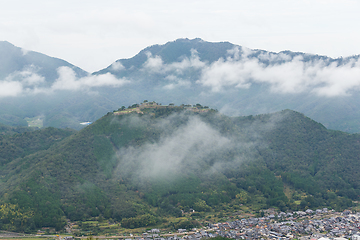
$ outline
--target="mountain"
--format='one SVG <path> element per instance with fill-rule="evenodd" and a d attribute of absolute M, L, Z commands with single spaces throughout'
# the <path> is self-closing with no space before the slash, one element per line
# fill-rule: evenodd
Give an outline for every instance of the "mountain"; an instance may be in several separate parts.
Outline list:
<path fill-rule="evenodd" d="M 146 48 L 130 59 L 122 59 L 118 60 L 106 68 L 93 74 L 101 74 L 110 73 L 120 77 L 126 77 L 132 80 L 131 90 L 136 89 L 135 97 L 125 99 L 137 102 L 136 98 L 140 95 L 145 99 L 154 99 L 160 102 L 172 102 L 178 104 L 185 102 L 200 102 L 218 109 L 223 113 L 233 116 L 268 113 L 285 109 L 291 109 L 301 112 L 332 129 L 350 132 L 359 132 L 359 92 L 356 84 L 350 83 L 360 77 L 358 73 L 358 65 L 359 55 L 350 57 L 333 59 L 328 57 L 298 52 L 284 51 L 277 53 L 260 50 L 253 50 L 226 42 L 211 43 L 198 39 L 179 39 L 162 45 L 156 45 Z"/>
<path fill-rule="evenodd" d="M 103 74 L 109 72 L 115 75 L 120 77 L 127 76 L 134 73 L 138 73 L 143 67 L 143 65 L 147 62 L 150 53 L 152 57 L 159 56 L 164 64 L 168 64 L 186 59 L 191 57 L 192 50 L 196 50 L 197 54 L 200 58 L 201 61 L 207 61 L 211 63 L 218 60 L 218 59 L 226 57 L 229 50 L 233 49 L 236 45 L 227 42 L 213 43 L 204 41 L 198 38 L 192 40 L 186 39 L 179 39 L 175 41 L 167 43 L 163 45 L 154 45 L 146 48 L 140 51 L 137 55 L 132 58 L 128 59 L 120 59 L 106 68 L 92 74 Z M 124 68 L 115 67 L 119 62 Z"/>
<path fill-rule="evenodd" d="M 360 192 L 359 161 L 359 149 L 360 135 L 330 130 L 300 113 L 289 110 L 268 114 L 239 117 L 229 117 L 207 107 L 199 105 L 164 106 L 146 101 L 108 114 L 76 133 L 52 128 L 6 136 L 1 140 L 0 145 L 14 154 L 3 154 L 0 172 L 0 191 L 2 211 L 0 218 L 4 229 L 22 231 L 48 226 L 60 229 L 64 226 L 66 217 L 72 221 L 102 218 L 120 221 L 123 227 L 129 228 L 149 226 L 166 221 L 168 217 L 179 217 L 192 209 L 201 213 L 237 212 L 241 203 L 254 210 L 277 206 L 281 210 L 326 207 L 342 209 L 353 205 L 352 200 L 357 200 Z"/>
<path fill-rule="evenodd" d="M 49 57 L 39 53 L 25 51 L 6 42 L 0 44 L 1 57 L 0 79 L 1 89 L 9 89 L 0 91 L 0 122 L 10 125 L 20 126 L 28 125 L 29 119 L 36 118 L 41 119 L 44 126 L 79 129 L 83 127 L 80 123 L 95 120 L 121 106 L 128 106 L 146 99 L 151 99 L 158 102 L 179 104 L 186 103 L 202 103 L 230 116 L 242 116 L 260 114 L 290 109 L 300 112 L 323 124 L 329 129 L 340 130 L 352 133 L 360 132 L 359 85 L 359 55 L 334 59 L 328 57 L 298 52 L 284 51 L 277 53 L 243 47 L 227 42 L 213 43 L 198 39 L 179 39 L 165 44 L 147 47 L 130 59 L 119 59 L 108 67 L 89 75 L 84 71 L 62 60 Z"/>
<path fill-rule="evenodd" d="M 8 42 L 4 41 L 0 41 L 0 79 L 4 79 L 10 77 L 19 78 L 25 74 L 35 74 L 46 79 L 46 81 L 42 82 L 40 86 L 49 86 L 58 78 L 58 74 L 57 69 L 62 66 L 68 67 L 74 70 L 74 71 L 78 77 L 83 77 L 87 75 L 87 72 L 65 61 L 57 58 L 50 57 L 46 55 L 40 53 L 19 48 Z"/>
<path fill-rule="evenodd" d="M 0 42 L 0 86 L 2 90 L 0 92 L 0 122 L 8 125 L 19 126 L 25 126 L 29 125 L 25 118 L 40 118 L 44 126 L 52 126 L 64 128 L 69 127 L 79 129 L 83 126 L 78 123 L 85 121 L 93 121 L 100 117 L 113 107 L 114 103 L 105 96 L 91 93 L 77 80 L 84 79 L 92 80 L 87 72 L 63 60 L 47 56 L 43 54 L 31 51 L 26 51 L 7 42 Z M 76 91 L 76 87 L 80 88 L 83 87 L 82 91 Z"/>

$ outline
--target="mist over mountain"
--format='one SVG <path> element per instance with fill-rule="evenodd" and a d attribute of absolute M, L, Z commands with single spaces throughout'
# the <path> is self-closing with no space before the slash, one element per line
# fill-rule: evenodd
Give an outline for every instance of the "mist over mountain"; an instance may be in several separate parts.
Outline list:
<path fill-rule="evenodd" d="M 359 56 L 334 59 L 328 57 L 288 51 L 277 53 L 249 49 L 226 42 L 212 43 L 197 39 L 179 39 L 162 45 L 150 46 L 132 58 L 118 60 L 103 70 L 90 74 L 65 61 L 22 49 L 5 42 L 0 42 L 0 122 L 11 126 L 0 125 L 0 201 L 2 209 L 0 219 L 3 230 L 29 231 L 43 227 L 63 228 L 66 220 L 77 221 L 102 218 L 116 220 L 125 228 L 153 226 L 174 217 L 179 217 L 193 209 L 201 214 L 228 210 L 236 213 L 241 205 L 256 211 L 273 206 L 282 211 L 324 207 L 340 210 L 351 206 L 360 196 L 359 155 L 359 134 L 352 134 L 328 129 L 359 132 L 359 100 L 360 73 Z M 38 130 L 24 127 L 30 124 L 80 130 L 46 128 Z M 85 128 L 80 122 L 95 122 Z"/>
<path fill-rule="evenodd" d="M 285 51 L 278 53 L 269 52 L 262 50 L 253 50 L 226 42 L 218 43 L 211 43 L 198 39 L 180 39 L 163 45 L 157 45 L 146 48 L 133 58 L 118 60 L 107 68 L 94 74 L 111 73 L 120 77 L 127 77 L 147 88 L 147 93 L 153 95 L 153 99 L 165 102 L 174 102 L 178 104 L 185 102 L 201 102 L 216 108 L 222 112 L 232 116 L 264 113 L 278 111 L 287 108 L 302 112 L 330 128 L 353 132 L 358 132 L 358 109 L 357 103 L 359 96 L 359 56 L 334 59 L 328 57 L 297 52 Z"/>
<path fill-rule="evenodd" d="M 351 134 L 330 130 L 300 113 L 289 110 L 263 115 L 240 117 L 229 117 L 203 106 L 165 106 L 149 104 L 127 108 L 106 115 L 78 132 L 51 128 L 0 137 L 1 154 L 0 159 L 0 201 L 3 209 L 13 208 L 16 213 L 11 216 L 0 215 L 4 229 L 22 231 L 43 227 L 54 227 L 59 230 L 64 226 L 66 217 L 72 221 L 82 221 L 101 217 L 118 221 L 126 228 L 150 226 L 172 217 L 179 217 L 193 209 L 200 213 L 218 213 L 224 211 L 236 212 L 243 205 L 254 210 L 276 207 L 282 211 L 324 207 L 329 207 L 339 210 L 353 205 L 352 200 L 357 200 L 360 193 L 359 160 L 359 134 Z M 19 224 L 10 224 L 9 217 Z"/>
<path fill-rule="evenodd" d="M 75 73 L 79 77 L 83 77 L 87 75 L 87 72 L 65 61 L 60 59 L 47 56 L 43 54 L 16 47 L 10 43 L 5 41 L 0 41 L 0 80 L 18 80 L 27 81 L 28 84 L 35 83 L 39 84 L 41 86 L 50 86 L 58 77 L 58 68 L 63 66 L 71 68 Z"/>
<path fill-rule="evenodd" d="M 79 123 L 85 121 L 93 121 L 123 105 L 128 106 L 146 99 L 151 99 L 159 102 L 181 104 L 200 102 L 230 116 L 241 116 L 273 112 L 288 109 L 299 111 L 330 128 L 350 132 L 360 132 L 360 110 L 358 105 L 360 80 L 359 56 L 333 59 L 329 57 L 289 51 L 275 53 L 262 50 L 255 50 L 225 42 L 213 43 L 198 39 L 180 39 L 161 45 L 156 45 L 146 48 L 130 59 L 119 59 L 103 70 L 90 74 L 62 60 L 48 57 L 42 54 L 23 50 L 3 41 L 1 47 L 3 53 L 0 57 L 3 64 L 0 69 L 0 122 L 15 125 L 26 125 L 25 117 L 40 117 L 43 121 L 44 126 L 83 128 Z"/>
<path fill-rule="evenodd" d="M 117 86 L 123 83 L 115 78 L 105 76 L 99 77 L 92 77 L 85 71 L 63 60 L 51 57 L 35 52 L 22 49 L 7 42 L 0 42 L 0 122 L 10 125 L 19 126 L 26 126 L 29 124 L 23 119 L 36 117 L 42 119 L 44 126 L 52 126 L 64 128 L 68 127 L 78 129 L 82 127 L 79 123 L 85 121 L 94 121 L 105 113 L 115 105 L 111 100 L 107 99 L 105 94 L 101 95 L 91 90 L 92 87 L 111 86 Z"/>

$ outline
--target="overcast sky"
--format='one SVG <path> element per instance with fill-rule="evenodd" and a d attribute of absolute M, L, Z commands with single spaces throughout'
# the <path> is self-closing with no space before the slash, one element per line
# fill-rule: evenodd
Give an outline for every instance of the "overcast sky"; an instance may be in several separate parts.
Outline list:
<path fill-rule="evenodd" d="M 206 41 L 216 42 L 225 41 L 250 48 L 262 49 L 276 52 L 284 50 L 298 51 L 326 55 L 332 57 L 347 56 L 360 54 L 360 13 L 360 1 L 350 0 L 246 0 L 224 0 L 220 1 L 206 0 L 199 1 L 193 0 L 172 1 L 158 0 L 105 0 L 101 1 L 85 0 L 14 0 L 10 1 L 0 0 L 0 40 L 8 41 L 19 47 L 40 52 L 50 56 L 61 58 L 87 71 L 92 72 L 105 68 L 117 59 L 132 57 L 145 47 L 155 44 L 162 44 L 180 38 L 194 38 L 199 37 Z"/>

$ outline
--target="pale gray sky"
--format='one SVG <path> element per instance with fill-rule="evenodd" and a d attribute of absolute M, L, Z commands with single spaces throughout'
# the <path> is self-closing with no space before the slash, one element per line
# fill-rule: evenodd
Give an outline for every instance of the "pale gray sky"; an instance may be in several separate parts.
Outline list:
<path fill-rule="evenodd" d="M 347 56 L 360 54 L 360 33 L 359 29 L 360 21 L 360 1 L 350 0 L 251 0 L 224 0 L 220 1 L 208 0 L 197 1 L 193 0 L 172 1 L 160 0 L 105 0 L 101 1 L 85 0 L 11 0 L 0 0 L 0 40 L 6 40 L 17 46 L 36 51 L 55 57 L 61 58 L 90 72 L 96 71 L 106 67 L 116 60 L 122 58 L 130 58 L 146 47 L 155 44 L 162 44 L 180 38 L 194 38 L 199 37 L 206 41 L 226 41 L 243 46 L 277 52 L 284 50 L 300 51 L 325 55 L 332 57 Z"/>

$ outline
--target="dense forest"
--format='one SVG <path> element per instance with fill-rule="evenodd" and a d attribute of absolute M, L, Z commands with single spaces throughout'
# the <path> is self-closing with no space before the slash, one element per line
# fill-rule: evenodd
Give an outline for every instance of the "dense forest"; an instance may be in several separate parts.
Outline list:
<path fill-rule="evenodd" d="M 109 113 L 79 132 L 49 128 L 32 131 L 8 129 L 0 137 L 0 220 L 2 229 L 28 232 L 41 227 L 63 228 L 67 219 L 74 221 L 99 217 L 116 221 L 128 228 L 151 226 L 160 222 L 167 216 L 179 216 L 194 209 L 195 213 L 231 211 L 245 204 L 256 211 L 274 206 L 282 211 L 326 207 L 338 210 L 352 206 L 353 201 L 358 200 L 360 192 L 359 158 L 360 154 L 360 135 L 330 130 L 300 113 L 289 110 L 269 114 L 243 117 L 229 117 L 201 105 L 162 106 L 156 105 L 141 108 L 138 103 Z M 185 221 L 184 226 L 194 226 L 195 222 Z"/>

